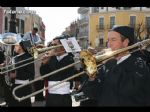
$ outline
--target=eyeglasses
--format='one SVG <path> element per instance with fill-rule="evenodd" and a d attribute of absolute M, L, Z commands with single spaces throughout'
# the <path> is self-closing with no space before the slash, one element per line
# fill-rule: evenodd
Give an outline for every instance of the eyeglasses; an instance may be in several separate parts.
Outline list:
<path fill-rule="evenodd" d="M 57 46 L 57 44 L 51 44 L 51 46 Z"/>

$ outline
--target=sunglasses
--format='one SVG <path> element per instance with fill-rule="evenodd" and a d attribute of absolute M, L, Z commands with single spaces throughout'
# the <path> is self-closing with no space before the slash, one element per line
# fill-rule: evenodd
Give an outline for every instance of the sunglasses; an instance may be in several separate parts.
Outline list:
<path fill-rule="evenodd" d="M 55 46 L 57 46 L 57 44 L 49 44 L 48 47 Z"/>

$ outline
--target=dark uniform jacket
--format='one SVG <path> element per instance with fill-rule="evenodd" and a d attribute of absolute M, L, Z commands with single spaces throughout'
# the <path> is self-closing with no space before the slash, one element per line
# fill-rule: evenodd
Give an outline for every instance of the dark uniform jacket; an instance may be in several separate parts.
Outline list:
<path fill-rule="evenodd" d="M 15 79 L 24 81 L 25 80 L 33 80 L 34 78 L 34 63 L 30 64 L 29 64 L 23 67 L 16 69 L 16 77 Z M 30 54 L 29 54 L 25 52 L 24 54 L 18 55 L 14 58 L 15 62 L 16 63 L 17 63 L 19 64 L 15 64 L 17 65 L 15 66 L 18 67 L 22 65 L 26 64 L 32 61 L 33 61 L 33 59 L 31 60 L 26 61 L 19 63 L 17 62 L 19 62 L 27 59 L 31 58 Z M 17 107 L 15 106 L 27 107 L 31 106 L 31 99 L 29 98 L 24 100 L 20 102 L 13 98 L 13 95 L 10 103 L 9 106 L 12 107 L 10 106 L 15 107 L 13 106 Z M 31 94 L 32 90 L 31 89 L 31 85 L 27 85 L 29 86 L 26 86 L 22 88 L 17 90 L 15 93 L 18 97 L 21 97 Z M 14 84 L 13 84 L 11 89 L 13 90 L 15 87 L 20 85 L 22 84 L 16 84 L 14 81 Z"/>
<path fill-rule="evenodd" d="M 92 99 L 94 99 L 98 101 L 98 105 L 101 106 L 150 106 L 150 74 L 146 66 L 146 65 L 142 59 L 138 57 L 131 56 L 119 64 L 116 64 L 117 61 L 115 60 L 110 60 L 100 69 L 99 70 L 96 78 L 95 81 L 89 81 L 83 90 L 86 95 Z"/>
<path fill-rule="evenodd" d="M 17 70 L 16 79 L 23 80 L 28 80 L 26 79 L 33 80 L 34 78 L 35 73 L 34 70 L 34 63 L 30 63 L 32 64 L 29 64 L 25 66 L 18 69 Z M 19 62 L 23 60 L 25 60 L 32 57 L 29 55 L 31 54 L 25 53 L 21 55 L 16 57 L 15 59 L 15 63 Z M 25 61 L 21 63 L 16 64 L 16 67 L 18 67 L 18 66 L 26 64 L 32 61 L 33 61 L 33 59 L 31 60 Z"/>
<path fill-rule="evenodd" d="M 48 64 L 43 65 L 43 64 L 41 65 L 40 70 L 41 75 L 44 75 L 57 70 L 63 67 L 67 67 L 66 66 L 71 64 L 75 62 L 74 61 L 72 55 L 68 54 L 59 61 L 57 60 L 56 56 L 51 57 L 48 63 Z M 49 93 L 46 100 L 46 106 L 70 106 L 68 107 L 72 106 L 72 104 L 71 95 L 69 94 L 53 94 Z M 49 81 L 61 81 L 71 76 L 75 73 L 74 67 L 70 67 L 70 68 L 64 70 L 46 78 Z M 72 88 L 73 80 L 68 81 L 70 82 L 70 89 Z"/>
<path fill-rule="evenodd" d="M 1 50 L 0 52 L 0 64 L 4 62 L 5 58 L 4 54 Z"/>
<path fill-rule="evenodd" d="M 5 58 L 4 54 L 1 50 L 0 53 L 0 64 L 2 64 L 4 62 Z M 0 86 L 3 85 L 4 76 L 0 74 Z M 1 72 L 1 68 L 0 70 Z"/>
<path fill-rule="evenodd" d="M 139 50 L 137 51 L 132 53 L 133 56 L 140 57 L 144 60 L 149 68 L 150 70 L 150 52 L 146 50 Z"/>
<path fill-rule="evenodd" d="M 52 56 L 49 61 L 48 64 L 43 65 L 43 64 L 41 65 L 40 70 L 41 75 L 45 75 L 46 74 L 54 71 L 66 66 L 71 64 L 75 62 L 74 61 L 72 55 L 69 54 L 62 59 L 63 60 L 58 61 L 56 57 L 57 56 Z M 60 81 L 71 76 L 75 73 L 74 68 L 75 67 L 71 67 L 67 69 L 57 73 L 53 75 L 48 77 L 48 79 L 47 77 L 48 81 Z M 70 81 L 71 83 L 73 82 L 71 81 Z"/>

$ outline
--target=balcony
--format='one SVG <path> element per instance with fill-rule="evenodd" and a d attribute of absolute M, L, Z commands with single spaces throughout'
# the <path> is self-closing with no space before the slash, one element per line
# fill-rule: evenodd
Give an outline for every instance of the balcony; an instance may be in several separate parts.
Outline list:
<path fill-rule="evenodd" d="M 84 18 L 79 20 L 79 25 L 88 24 L 89 21 L 88 18 Z"/>
<path fill-rule="evenodd" d="M 78 37 L 84 37 L 88 36 L 88 32 L 79 32 Z"/>
<path fill-rule="evenodd" d="M 105 25 L 96 25 L 96 29 L 98 32 L 106 30 L 112 29 L 112 27 L 116 24 L 109 24 Z"/>
<path fill-rule="evenodd" d="M 78 10 L 79 15 L 80 14 L 84 14 L 88 12 L 89 11 L 89 7 L 80 7 Z"/>
<path fill-rule="evenodd" d="M 127 25 L 133 28 L 136 28 L 137 25 L 135 24 L 129 24 Z"/>
<path fill-rule="evenodd" d="M 115 24 L 108 24 L 107 27 L 107 29 L 112 29 Z"/>
<path fill-rule="evenodd" d="M 105 26 L 103 25 L 98 25 L 97 24 L 96 29 L 98 32 L 101 31 L 105 30 Z"/>
<path fill-rule="evenodd" d="M 149 25 L 141 24 L 143 25 L 137 24 L 128 24 L 128 26 L 133 27 L 131 28 L 138 29 L 140 26 L 141 28 L 142 29 L 150 29 L 150 25 L 148 24 Z"/>
<path fill-rule="evenodd" d="M 143 25 L 145 29 L 150 29 L 150 24 L 146 24 L 148 25 Z"/>

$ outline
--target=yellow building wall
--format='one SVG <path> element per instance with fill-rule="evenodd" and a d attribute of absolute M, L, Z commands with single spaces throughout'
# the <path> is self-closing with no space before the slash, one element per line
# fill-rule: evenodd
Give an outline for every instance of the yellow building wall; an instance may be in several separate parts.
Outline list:
<path fill-rule="evenodd" d="M 95 45 L 95 39 L 97 38 L 95 38 L 98 34 L 97 30 L 96 32 L 96 28 L 97 22 L 96 21 L 98 20 L 98 16 L 96 15 L 92 15 L 90 16 L 89 29 L 90 29 L 89 32 L 89 38 L 90 36 L 89 40 L 91 44 L 92 47 L 95 47 L 94 43 Z"/>
<path fill-rule="evenodd" d="M 104 13 L 90 14 L 89 23 L 89 40 L 91 44 L 92 47 L 95 47 L 95 42 L 96 38 L 99 38 L 99 33 L 96 29 L 98 24 L 99 24 L 99 17 L 102 16 L 104 17 L 104 26 L 105 30 L 101 31 L 104 33 L 104 45 L 105 47 L 105 43 L 107 42 L 107 35 L 109 28 L 108 30 L 108 25 L 110 25 L 110 16 L 115 16 L 115 24 L 118 25 L 129 25 L 130 23 L 130 16 L 136 16 L 136 25 L 142 22 L 143 22 L 143 25 L 145 25 L 145 16 L 148 15 L 143 12 L 135 11 L 118 11 L 116 12 L 110 12 Z M 142 35 L 143 38 L 145 33 L 145 32 L 143 32 Z"/>

